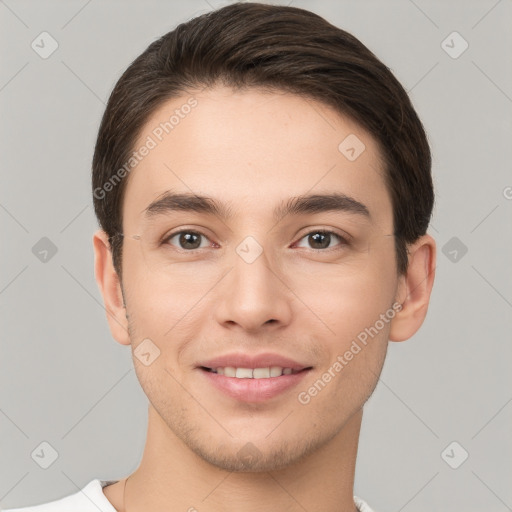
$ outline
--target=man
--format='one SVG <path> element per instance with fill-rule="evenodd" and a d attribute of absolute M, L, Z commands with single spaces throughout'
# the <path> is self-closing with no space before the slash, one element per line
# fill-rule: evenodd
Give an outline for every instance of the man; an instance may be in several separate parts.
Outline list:
<path fill-rule="evenodd" d="M 93 480 L 80 492 L 49 504 L 21 509 L 27 511 L 212 511 L 371 511 L 370 507 L 352 493 L 363 406 L 373 392 L 384 364 L 388 341 L 406 341 L 420 328 L 426 314 L 434 278 L 436 242 L 426 233 L 434 201 L 429 147 L 424 130 L 403 88 L 387 68 L 358 40 L 312 13 L 298 8 L 247 3 L 228 6 L 186 22 L 150 45 L 127 69 L 113 89 L 100 127 L 93 162 L 93 192 L 95 209 L 101 229 L 94 234 L 95 270 L 113 337 L 122 345 L 131 345 L 136 374 L 149 400 L 147 443 L 138 469 L 122 481 Z"/>

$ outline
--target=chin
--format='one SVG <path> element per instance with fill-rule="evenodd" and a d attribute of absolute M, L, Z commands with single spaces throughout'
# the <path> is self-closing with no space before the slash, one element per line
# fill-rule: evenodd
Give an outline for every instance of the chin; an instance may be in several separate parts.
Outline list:
<path fill-rule="evenodd" d="M 294 442 L 289 439 L 277 439 L 272 442 L 264 439 L 245 442 L 239 439 L 235 443 L 233 439 L 223 442 L 214 442 L 202 443 L 190 438 L 184 441 L 193 452 L 206 462 L 220 469 L 231 472 L 267 472 L 283 469 L 298 462 L 323 444 L 320 439 L 309 441 L 305 439 Z"/>

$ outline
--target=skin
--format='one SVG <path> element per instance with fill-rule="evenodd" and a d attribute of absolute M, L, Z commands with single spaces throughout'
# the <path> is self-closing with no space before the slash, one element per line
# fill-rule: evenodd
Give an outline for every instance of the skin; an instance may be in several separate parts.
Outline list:
<path fill-rule="evenodd" d="M 137 377 L 149 400 L 147 441 L 139 468 L 129 477 L 123 509 L 124 479 L 103 490 L 117 511 L 153 510 L 246 511 L 265 510 L 354 511 L 353 486 L 362 407 L 374 390 L 384 363 L 388 342 L 408 340 L 420 327 L 426 315 L 434 278 L 436 245 L 428 234 L 409 247 L 409 269 L 405 276 L 396 275 L 391 199 L 384 183 L 379 149 L 374 139 L 358 125 L 323 104 L 286 93 L 252 89 L 237 91 L 218 86 L 171 99 L 154 113 L 139 136 L 138 148 L 159 124 L 194 95 L 199 104 L 130 173 L 123 205 L 124 246 L 122 287 L 113 267 L 106 234 L 99 229 L 93 236 L 96 279 L 104 300 L 113 339 L 134 349 L 148 337 L 161 353 L 148 367 L 133 357 Z M 210 384 L 195 366 L 198 361 L 237 351 L 251 353 L 276 352 L 313 367 L 298 386 L 262 403 L 248 403 L 225 396 Z M 179 212 L 162 217 L 149 228 L 141 212 L 162 193 L 168 190 L 206 195 L 229 205 L 234 216 L 226 221 L 201 213 Z M 331 212 L 285 216 L 276 223 L 271 214 L 276 205 L 294 195 L 336 192 L 347 194 L 368 206 L 372 221 L 351 213 Z M 357 335 L 374 324 L 396 301 L 403 307 L 306 406 L 299 402 L 296 395 L 312 386 L 350 346 Z M 175 237 L 164 247 L 152 248 L 151 242 L 183 227 L 203 233 L 202 248 L 191 252 Z M 328 249 L 315 249 L 307 235 L 321 228 L 352 235 L 355 245 L 346 247 L 334 236 Z M 355 134 L 367 147 L 355 161 L 349 161 L 337 148 L 349 134 Z M 250 265 L 236 253 L 236 247 L 248 236 L 253 236 L 264 250 Z M 251 442 L 257 455 L 248 463 L 237 453 Z"/>

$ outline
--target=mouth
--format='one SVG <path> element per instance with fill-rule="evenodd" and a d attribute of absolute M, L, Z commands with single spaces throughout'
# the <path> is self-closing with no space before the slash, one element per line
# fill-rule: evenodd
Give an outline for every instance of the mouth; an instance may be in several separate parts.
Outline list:
<path fill-rule="evenodd" d="M 233 354 L 235 355 L 221 357 L 199 364 L 196 368 L 212 387 L 223 394 L 238 401 L 255 403 L 267 401 L 293 388 L 312 370 L 314 366 L 307 366 L 285 357 L 281 357 L 274 354 L 263 354 L 256 357 L 252 357 L 242 354 Z"/>
<path fill-rule="evenodd" d="M 296 369 L 288 367 L 273 366 L 267 367 L 255 368 L 233 367 L 231 366 L 212 368 L 200 366 L 202 370 L 227 377 L 241 379 L 264 379 L 281 377 L 283 375 L 293 375 L 310 369 L 313 367 L 308 367 L 300 369 Z"/>

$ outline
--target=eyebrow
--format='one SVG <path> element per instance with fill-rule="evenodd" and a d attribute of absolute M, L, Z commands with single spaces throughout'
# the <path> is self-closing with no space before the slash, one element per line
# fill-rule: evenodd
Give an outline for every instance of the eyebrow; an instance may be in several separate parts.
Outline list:
<path fill-rule="evenodd" d="M 277 206 L 274 211 L 274 220 L 279 220 L 287 215 L 310 214 L 335 211 L 358 215 L 370 220 L 371 216 L 367 206 L 353 198 L 341 193 L 331 193 L 327 194 L 314 194 L 291 197 Z M 234 213 L 230 206 L 219 202 L 210 197 L 187 193 L 178 193 L 167 191 L 161 195 L 146 208 L 142 212 L 147 219 L 177 211 L 193 212 L 216 216 L 224 220 L 232 218 Z"/>

